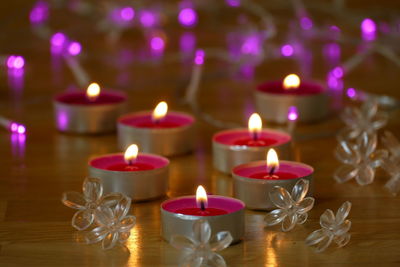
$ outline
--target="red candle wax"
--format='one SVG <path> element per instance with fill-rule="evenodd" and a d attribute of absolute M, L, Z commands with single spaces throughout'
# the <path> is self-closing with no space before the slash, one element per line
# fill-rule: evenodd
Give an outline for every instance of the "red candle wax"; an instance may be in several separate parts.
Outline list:
<path fill-rule="evenodd" d="M 260 132 L 258 134 L 257 140 L 253 139 L 248 129 L 235 129 L 233 130 L 228 130 L 219 132 L 214 135 L 213 139 L 215 142 L 230 146 L 231 145 L 246 146 L 253 147 L 276 146 L 284 144 L 290 142 L 291 136 L 283 132 L 266 129 L 264 129 Z"/>
<path fill-rule="evenodd" d="M 126 96 L 123 93 L 115 91 L 102 91 L 97 98 L 93 100 L 89 100 L 85 92 L 79 91 L 72 91 L 64 93 L 56 96 L 56 101 L 67 104 L 74 105 L 100 105 L 117 104 L 122 102 L 126 100 Z"/>
<path fill-rule="evenodd" d="M 257 88 L 257 90 L 262 92 L 274 94 L 300 95 L 307 95 L 320 94 L 324 92 L 324 88 L 318 84 L 316 83 L 305 81 L 300 83 L 299 87 L 295 88 L 285 89 L 283 86 L 283 81 L 273 81 L 271 82 L 267 82 L 260 84 Z"/>
<path fill-rule="evenodd" d="M 195 207 L 197 208 L 185 208 L 176 210 L 175 212 L 178 213 L 186 215 L 203 216 L 212 216 L 223 215 L 228 213 L 228 211 L 222 209 L 214 208 L 207 208 L 204 210 L 200 210 L 202 209 Z"/>
<path fill-rule="evenodd" d="M 107 170 L 116 171 L 141 171 L 154 169 L 154 166 L 150 165 L 151 164 L 137 162 L 137 163 L 130 164 L 122 163 L 118 163 L 107 167 Z"/>
<path fill-rule="evenodd" d="M 293 173 L 286 172 L 282 172 L 278 171 L 271 176 L 268 172 L 261 172 L 255 173 L 250 175 L 249 178 L 260 179 L 268 179 L 272 180 L 285 179 L 291 179 L 298 178 L 299 176 Z"/>
<path fill-rule="evenodd" d="M 266 161 L 257 161 L 244 164 L 237 166 L 233 169 L 233 174 L 243 177 L 256 179 L 275 180 L 286 180 L 295 179 L 307 176 L 313 174 L 313 169 L 307 165 L 301 163 L 289 161 L 285 161 L 281 160 L 283 161 L 279 161 L 279 169 L 271 177 L 267 171 Z"/>
<path fill-rule="evenodd" d="M 239 139 L 234 142 L 234 145 L 247 146 L 255 147 L 264 146 L 270 146 L 276 143 L 276 140 L 272 139 L 263 138 L 259 138 L 256 140 L 255 140 L 252 138 L 242 138 L 244 139 Z"/>
<path fill-rule="evenodd" d="M 164 158 L 156 155 L 141 153 L 139 153 L 135 161 L 130 165 L 125 162 L 124 155 L 122 152 L 117 154 L 109 154 L 105 155 L 92 159 L 89 163 L 89 165 L 95 168 L 109 171 L 132 172 L 143 171 L 162 168 L 166 166 L 169 162 Z"/>
<path fill-rule="evenodd" d="M 137 112 L 139 113 L 129 114 L 124 116 L 119 119 L 119 123 L 129 126 L 133 127 L 142 128 L 158 129 L 167 128 L 165 129 L 171 128 L 182 127 L 187 126 L 194 123 L 194 119 L 190 116 L 182 113 L 174 112 L 170 112 L 163 118 L 156 122 L 152 119 L 152 112 Z"/>

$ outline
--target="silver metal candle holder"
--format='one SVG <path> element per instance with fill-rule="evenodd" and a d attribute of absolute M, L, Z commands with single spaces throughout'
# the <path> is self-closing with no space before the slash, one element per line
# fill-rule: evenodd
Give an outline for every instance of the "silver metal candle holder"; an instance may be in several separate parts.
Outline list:
<path fill-rule="evenodd" d="M 278 94 L 263 92 L 255 89 L 255 99 L 256 109 L 262 118 L 268 121 L 279 123 L 286 123 L 288 110 L 292 106 L 296 106 L 299 113 L 298 122 L 314 122 L 322 119 L 330 113 L 330 98 L 327 92 L 325 91 L 318 94 L 306 95 L 300 95 Z"/>
<path fill-rule="evenodd" d="M 118 103 L 91 105 L 83 105 L 64 103 L 56 99 L 53 102 L 55 117 L 56 128 L 62 132 L 85 134 L 98 134 L 114 132 L 116 129 L 116 120 L 126 109 L 126 100 Z M 118 94 L 122 97 L 126 98 L 125 94 L 113 91 L 113 94 Z"/>
<path fill-rule="evenodd" d="M 136 113 L 130 114 L 124 116 L 119 119 L 117 127 L 118 137 L 118 141 L 120 149 L 124 149 L 128 146 L 133 143 L 137 144 L 141 149 L 141 151 L 166 156 L 172 156 L 185 154 L 191 152 L 193 149 L 195 144 L 194 139 L 194 123 L 188 124 L 182 126 L 170 128 L 148 128 L 136 127 L 132 125 L 128 125 L 121 123 L 121 119 L 127 117 L 142 114 L 140 113 Z M 179 114 L 182 116 L 190 116 L 183 113 L 173 112 Z"/>
<path fill-rule="evenodd" d="M 228 145 L 217 142 L 213 139 L 212 147 L 213 153 L 213 164 L 216 169 L 224 173 L 230 174 L 233 168 L 241 164 L 250 162 L 266 158 L 267 153 L 270 148 L 274 148 L 283 159 L 290 159 L 290 141 L 276 146 L 252 146 L 232 145 Z M 267 131 L 278 132 L 283 135 L 287 135 L 289 140 L 291 140 L 290 136 L 286 133 L 272 130 Z M 217 133 L 219 134 L 224 132 L 224 131 Z"/>
<path fill-rule="evenodd" d="M 313 169 L 311 166 L 301 163 L 295 162 L 279 161 L 284 164 L 286 162 L 301 167 L 306 168 L 310 170 L 310 174 L 307 175 L 289 179 L 258 179 L 246 177 L 237 174 L 235 170 L 242 168 L 253 168 L 259 166 L 266 166 L 266 161 L 257 161 L 245 164 L 236 167 L 232 172 L 233 180 L 234 196 L 244 202 L 249 209 L 264 210 L 270 210 L 275 208 L 274 204 L 270 201 L 269 194 L 275 186 L 280 186 L 291 192 L 293 186 L 301 179 L 309 180 L 309 188 L 307 196 L 312 196 L 313 192 Z"/>
<path fill-rule="evenodd" d="M 239 201 L 243 206 L 243 208 L 237 211 L 222 215 L 212 216 L 204 216 L 186 215 L 168 211 L 162 207 L 164 204 L 171 201 L 175 201 L 176 199 L 167 200 L 161 204 L 162 236 L 168 243 L 173 235 L 181 235 L 191 237 L 193 237 L 193 224 L 200 219 L 204 219 L 208 221 L 214 232 L 227 231 L 231 233 L 233 240 L 233 244 L 238 242 L 244 237 L 245 227 L 245 204 L 239 200 L 221 196 L 217 196 L 220 198 L 225 198 L 230 200 Z M 194 196 L 185 196 L 178 199 L 191 198 Z"/>
<path fill-rule="evenodd" d="M 163 167 L 149 170 L 133 171 L 116 171 L 103 169 L 95 167 L 92 162 L 97 159 L 90 160 L 89 165 L 89 176 L 94 177 L 101 179 L 105 193 L 114 192 L 120 192 L 130 197 L 134 201 L 144 201 L 154 199 L 166 195 L 169 184 L 169 160 L 160 156 L 167 164 Z M 119 155 L 121 154 L 110 154 L 107 156 Z M 146 155 L 145 153 L 141 153 L 141 155 Z"/>

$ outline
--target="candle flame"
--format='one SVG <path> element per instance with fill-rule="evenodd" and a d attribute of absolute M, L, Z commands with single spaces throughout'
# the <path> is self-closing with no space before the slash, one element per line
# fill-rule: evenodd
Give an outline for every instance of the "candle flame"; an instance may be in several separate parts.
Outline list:
<path fill-rule="evenodd" d="M 100 93 L 100 86 L 96 83 L 91 83 L 88 87 L 86 91 L 86 94 L 89 100 L 92 101 L 96 100 L 98 97 Z"/>
<path fill-rule="evenodd" d="M 125 162 L 130 165 L 132 164 L 132 162 L 136 160 L 138 153 L 139 150 L 137 145 L 135 144 L 131 144 L 126 150 L 124 156 Z"/>
<path fill-rule="evenodd" d="M 261 118 L 258 113 L 253 113 L 250 117 L 248 122 L 248 126 L 249 132 L 253 134 L 253 135 L 256 134 L 256 135 L 261 132 L 262 126 L 262 122 Z"/>
<path fill-rule="evenodd" d="M 279 161 L 278 156 L 275 150 L 270 148 L 267 154 L 267 170 L 272 174 L 278 170 L 279 168 Z"/>
<path fill-rule="evenodd" d="M 300 83 L 300 78 L 295 74 L 291 74 L 287 76 L 286 76 L 283 82 L 283 87 L 288 90 L 291 89 L 297 89 L 299 87 Z"/>
<path fill-rule="evenodd" d="M 152 114 L 152 117 L 153 121 L 158 121 L 162 119 L 166 116 L 168 110 L 168 106 L 166 102 L 164 100 L 157 105 Z"/>
<path fill-rule="evenodd" d="M 203 186 L 199 185 L 196 192 L 196 199 L 197 207 L 203 209 L 207 208 L 208 202 L 207 194 Z"/>

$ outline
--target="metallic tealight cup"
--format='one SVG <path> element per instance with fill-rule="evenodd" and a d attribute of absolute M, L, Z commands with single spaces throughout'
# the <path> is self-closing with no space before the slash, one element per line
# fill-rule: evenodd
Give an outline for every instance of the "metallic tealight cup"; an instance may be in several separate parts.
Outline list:
<path fill-rule="evenodd" d="M 207 220 L 211 227 L 213 235 L 221 231 L 229 231 L 233 239 L 233 243 L 237 243 L 243 238 L 245 231 L 245 205 L 242 201 L 232 198 L 220 196 L 208 196 L 209 198 L 216 198 L 229 201 L 234 201 L 240 208 L 235 211 L 223 215 L 209 216 L 204 216 L 186 215 L 170 211 L 165 207 L 175 201 L 183 201 L 195 198 L 194 196 L 186 196 L 164 201 L 161 205 L 162 235 L 163 239 L 170 242 L 172 236 L 177 235 L 187 236 L 193 238 L 194 236 L 193 229 L 193 225 L 196 220 L 203 219 Z"/>
<path fill-rule="evenodd" d="M 56 128 L 62 132 L 84 134 L 98 134 L 114 132 L 116 129 L 116 120 L 123 113 L 126 108 L 126 98 L 125 94 L 115 91 L 111 91 L 112 94 L 120 96 L 122 100 L 121 102 L 115 103 L 92 105 L 85 105 L 65 103 L 59 100 L 61 95 L 57 96 L 53 103 L 55 115 Z"/>
<path fill-rule="evenodd" d="M 312 196 L 313 192 L 313 175 L 314 169 L 310 166 L 302 163 L 287 161 L 280 161 L 280 164 L 289 164 L 295 167 L 302 168 L 305 170 L 304 175 L 300 175 L 299 177 L 290 179 L 256 179 L 247 177 L 240 174 L 240 173 L 247 172 L 251 169 L 266 167 L 266 161 L 258 161 L 240 165 L 232 170 L 234 194 L 235 197 L 243 201 L 248 209 L 263 210 L 270 210 L 276 208 L 270 200 L 269 194 L 275 186 L 280 186 L 291 192 L 293 187 L 301 178 L 309 181 L 309 188 L 307 196 Z"/>
<path fill-rule="evenodd" d="M 255 90 L 255 99 L 256 109 L 260 116 L 266 120 L 278 123 L 286 123 L 287 121 L 288 109 L 292 106 L 296 106 L 299 114 L 298 122 L 316 122 L 328 116 L 330 112 L 330 98 L 326 90 L 324 90 L 320 93 L 317 94 L 303 95 L 276 94 Z"/>
<path fill-rule="evenodd" d="M 130 197 L 134 201 L 144 201 L 158 198 L 165 195 L 168 191 L 169 175 L 169 160 L 163 157 L 144 153 L 140 153 L 140 155 L 149 156 L 156 158 L 159 160 L 164 162 L 162 167 L 149 170 L 133 171 L 116 171 L 104 169 L 96 167 L 96 160 L 106 157 L 118 156 L 122 154 L 110 154 L 100 157 L 92 159 L 89 163 L 89 175 L 92 177 L 100 178 L 103 184 L 103 189 L 105 193 L 116 192 L 122 193 Z"/>
<path fill-rule="evenodd" d="M 195 139 L 194 132 L 194 118 L 184 113 L 170 112 L 173 114 L 179 114 L 179 116 L 185 116 L 191 123 L 176 127 L 168 128 L 152 128 L 136 127 L 132 125 L 128 125 L 121 122 L 125 118 L 132 116 L 138 116 L 148 114 L 148 112 L 142 112 L 140 113 L 129 114 L 121 117 L 118 121 L 117 129 L 118 133 L 118 141 L 120 149 L 126 149 L 126 147 L 133 143 L 137 144 L 141 149 L 141 151 L 166 156 L 173 156 L 185 154 L 191 152 L 193 149 L 195 144 L 194 139 Z"/>
<path fill-rule="evenodd" d="M 224 144 L 216 141 L 215 136 L 219 134 L 223 134 L 225 132 L 238 130 L 240 129 L 234 129 L 232 130 L 222 131 L 214 135 L 212 146 L 213 154 L 213 164 L 216 169 L 224 173 L 230 174 L 233 168 L 241 164 L 250 162 L 266 158 L 267 153 L 270 148 L 274 148 L 278 153 L 281 158 L 286 159 L 290 159 L 290 143 L 291 137 L 286 133 L 278 131 L 272 130 L 268 130 L 268 131 L 281 134 L 287 136 L 289 140 L 288 142 L 277 145 L 267 146 L 253 146 L 231 145 Z"/>

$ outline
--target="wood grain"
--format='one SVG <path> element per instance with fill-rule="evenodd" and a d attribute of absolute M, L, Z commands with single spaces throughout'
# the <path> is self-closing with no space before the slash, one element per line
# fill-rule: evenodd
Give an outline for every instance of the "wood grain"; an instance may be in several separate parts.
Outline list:
<path fill-rule="evenodd" d="M 138 223 L 132 231 L 126 247 L 118 247 L 110 251 L 102 251 L 99 245 L 85 245 L 70 223 L 74 211 L 62 205 L 60 198 L 63 191 L 79 191 L 86 175 L 88 158 L 117 151 L 116 135 L 96 136 L 82 136 L 62 134 L 56 131 L 53 123 L 52 96 L 74 84 L 73 76 L 64 64 L 58 71 L 52 67 L 48 43 L 31 34 L 25 15 L 33 1 L 1 1 L 0 14 L 5 19 L 0 24 L 2 35 L 0 41 L 1 53 L 23 54 L 28 62 L 25 71 L 25 86 L 19 90 L 10 87 L 5 68 L 0 68 L 0 115 L 15 119 L 27 125 L 28 133 L 25 145 L 18 146 L 8 132 L 0 129 L 0 266 L 177 266 L 179 252 L 161 239 L 159 206 L 163 199 L 141 203 L 134 203 L 131 213 L 137 217 Z M 331 176 L 338 164 L 332 153 L 336 144 L 335 134 L 342 125 L 336 115 L 319 124 L 299 126 L 293 156 L 298 160 L 310 164 L 315 168 L 316 202 L 307 222 L 288 233 L 281 233 L 278 228 L 263 228 L 264 212 L 246 211 L 246 232 L 244 241 L 220 252 L 230 266 L 400 266 L 400 198 L 391 196 L 382 188 L 388 177 L 384 172 L 378 171 L 375 183 L 361 188 L 353 181 L 343 184 L 336 184 Z M 81 60 L 93 79 L 104 85 L 124 90 L 129 94 L 130 111 L 150 109 L 160 100 L 167 100 L 171 110 L 191 111 L 181 101 L 182 91 L 189 80 L 190 66 L 178 63 L 146 65 L 136 64 L 118 69 L 104 62 L 118 56 L 119 49 L 105 41 L 103 36 L 82 34 L 92 26 L 89 21 L 74 21 L 69 28 L 82 27 L 81 31 L 72 31 L 71 35 L 83 42 L 85 54 Z M 294 62 L 287 60 L 267 62 L 258 67 L 252 80 L 238 79 L 232 67 L 219 60 L 206 61 L 199 101 L 206 111 L 218 118 L 246 126 L 246 118 L 254 109 L 250 90 L 259 82 L 269 79 L 275 79 L 299 70 Z M 171 158 L 170 197 L 193 194 L 198 184 L 204 185 L 210 193 L 232 196 L 232 178 L 214 170 L 211 164 L 211 137 L 218 129 L 200 120 L 197 126 L 196 151 L 192 154 Z M 319 255 L 303 243 L 306 236 L 318 227 L 319 216 L 327 208 L 335 210 L 347 199 L 354 204 L 349 218 L 353 221 L 351 242 L 343 249 L 331 248 Z M 398 86 L 399 69 L 382 57 L 374 56 L 346 78 L 344 85 L 400 97 Z M 202 44 L 225 45 L 219 34 L 213 33 L 211 24 L 206 24 L 196 30 Z M 327 67 L 319 55 L 314 62 L 313 77 L 324 80 Z M 399 111 L 391 111 L 388 128 L 399 137 Z M 127 49 L 131 40 L 143 44 L 137 32 L 124 35 L 123 43 Z M 178 38 L 172 38 L 168 42 L 168 52 L 178 48 Z M 354 52 L 354 47 L 344 47 L 344 58 Z M 60 26 L 70 23 L 67 17 L 62 16 L 58 22 Z M 169 33 L 177 37 L 183 32 L 173 28 Z M 319 53 L 321 47 L 315 47 L 315 53 Z"/>

